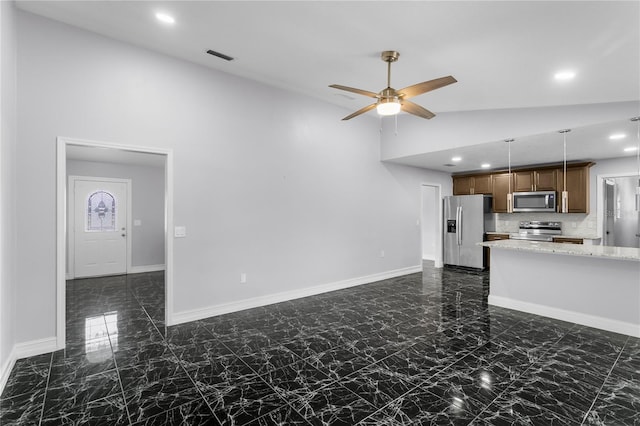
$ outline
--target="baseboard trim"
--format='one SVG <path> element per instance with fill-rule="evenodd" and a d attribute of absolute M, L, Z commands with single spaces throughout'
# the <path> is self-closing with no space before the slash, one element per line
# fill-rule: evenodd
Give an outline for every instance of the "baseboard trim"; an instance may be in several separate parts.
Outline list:
<path fill-rule="evenodd" d="M 15 352 L 15 345 L 11 351 L 7 359 L 0 368 L 0 396 L 3 393 L 9 377 L 12 370 L 16 362 L 17 358 Z"/>
<path fill-rule="evenodd" d="M 151 265 L 135 266 L 131 266 L 130 270 L 127 272 L 128 274 L 143 273 L 149 272 L 164 271 L 165 269 L 165 265 L 163 264 L 159 264 L 157 265 Z"/>
<path fill-rule="evenodd" d="M 295 290 L 256 297 L 187 311 L 173 313 L 173 324 L 178 324 L 210 317 L 258 307 L 315 295 L 379 281 L 423 271 L 421 265 L 393 270 L 371 275 Z"/>
<path fill-rule="evenodd" d="M 498 296 L 488 295 L 488 303 L 491 305 L 512 309 L 574 323 L 640 338 L 640 325 L 577 312 L 560 309 L 512 299 Z"/>
<path fill-rule="evenodd" d="M 20 343 L 16 344 L 14 348 L 16 357 L 18 359 L 43 354 L 54 351 L 58 350 L 56 337 L 51 337 Z"/>

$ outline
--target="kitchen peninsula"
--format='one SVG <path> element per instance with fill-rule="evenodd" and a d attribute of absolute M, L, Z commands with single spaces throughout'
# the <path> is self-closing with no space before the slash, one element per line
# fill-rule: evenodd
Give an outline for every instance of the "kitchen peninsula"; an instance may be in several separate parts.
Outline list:
<path fill-rule="evenodd" d="M 640 338 L 640 249 L 634 248 L 587 245 L 572 245 L 555 243 L 511 240 L 485 241 L 479 244 L 491 248 L 490 286 L 489 304 L 555 318 Z"/>

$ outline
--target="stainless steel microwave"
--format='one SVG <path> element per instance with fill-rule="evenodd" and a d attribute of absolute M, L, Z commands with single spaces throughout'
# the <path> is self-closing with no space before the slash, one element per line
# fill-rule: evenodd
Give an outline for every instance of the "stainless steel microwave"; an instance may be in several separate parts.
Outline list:
<path fill-rule="evenodd" d="M 557 197 L 555 191 L 537 191 L 533 192 L 513 192 L 513 212 L 556 212 L 556 202 Z"/>

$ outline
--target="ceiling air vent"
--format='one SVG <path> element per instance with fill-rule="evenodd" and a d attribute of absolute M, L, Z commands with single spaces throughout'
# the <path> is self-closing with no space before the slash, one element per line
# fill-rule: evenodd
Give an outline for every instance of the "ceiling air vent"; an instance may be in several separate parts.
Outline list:
<path fill-rule="evenodd" d="M 205 53 L 218 57 L 227 61 L 231 61 L 235 59 L 234 58 L 230 56 L 224 54 L 213 50 L 209 50 Z"/>

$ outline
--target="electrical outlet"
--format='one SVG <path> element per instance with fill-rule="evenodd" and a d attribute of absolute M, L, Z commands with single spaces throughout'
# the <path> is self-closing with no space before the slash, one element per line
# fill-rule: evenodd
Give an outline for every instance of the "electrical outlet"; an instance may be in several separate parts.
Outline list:
<path fill-rule="evenodd" d="M 380 252 L 380 258 L 384 258 L 385 256 L 385 252 L 386 251 L 382 250 Z"/>
<path fill-rule="evenodd" d="M 245 273 L 241 273 L 240 276 L 240 283 L 243 284 L 247 282 L 247 274 Z"/>

